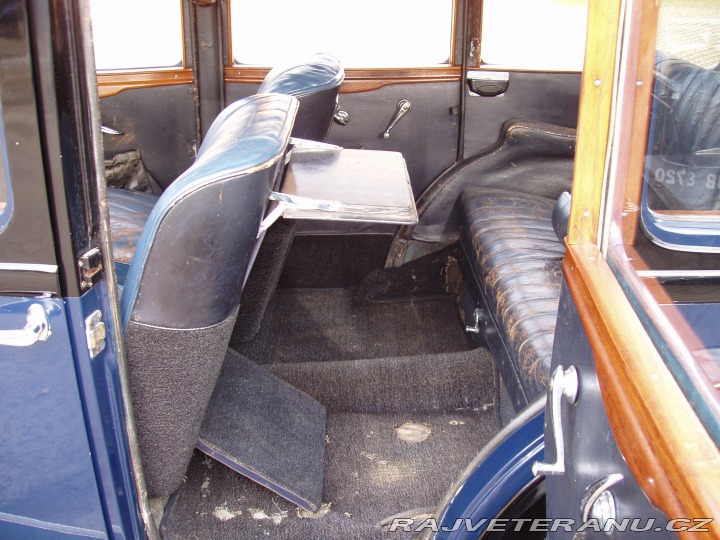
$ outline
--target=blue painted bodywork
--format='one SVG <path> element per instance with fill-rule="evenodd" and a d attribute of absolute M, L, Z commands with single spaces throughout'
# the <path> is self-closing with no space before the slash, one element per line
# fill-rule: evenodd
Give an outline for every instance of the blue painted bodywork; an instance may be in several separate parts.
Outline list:
<path fill-rule="evenodd" d="M 534 413 L 511 424 L 490 442 L 466 472 L 451 500 L 439 515 L 438 531 L 433 538 L 437 540 L 454 540 L 475 539 L 486 529 L 488 522 L 480 524 L 483 519 L 489 520 L 498 516 L 535 478 L 532 472 L 532 464 L 536 461 L 542 461 L 544 457 L 544 407 L 535 407 Z M 474 531 L 470 531 L 464 526 L 457 527 L 458 520 L 469 520 L 478 527 Z"/>
<path fill-rule="evenodd" d="M 80 298 L 65 298 L 66 309 L 72 332 L 70 337 L 75 351 L 76 367 L 90 445 L 104 512 L 110 533 L 110 537 L 118 540 L 128 538 L 144 538 L 144 532 L 128 449 L 129 445 L 125 429 L 126 419 L 122 397 L 120 375 L 117 361 L 118 357 L 113 332 L 113 326 L 109 320 L 111 310 L 106 283 L 104 279 Z M 90 360 L 85 338 L 85 318 L 96 310 L 101 310 L 107 333 L 105 350 Z"/>
<path fill-rule="evenodd" d="M 64 302 L 54 299 L 1 297 L 0 302 L 0 331 L 23 328 L 28 307 L 34 303 L 42 305 L 47 313 L 52 333 L 48 339 L 27 347 L 0 346 L 0 447 L 2 454 L 0 461 L 0 538 L 25 539 L 108 538 L 100 494 L 85 422 Z"/>
<path fill-rule="evenodd" d="M 0 538 L 62 539 L 67 538 L 143 538 L 144 534 L 130 462 L 117 360 L 111 325 L 106 325 L 108 333 L 106 349 L 91 361 L 86 343 L 84 319 L 98 308 L 105 314 L 110 314 L 106 285 L 102 282 L 80 298 L 50 299 L 0 297 L 0 331 L 22 328 L 28 308 L 33 302 L 42 304 L 48 314 L 52 334 L 48 340 L 28 347 L 0 346 L 0 426 L 0 446 L 3 458 L 0 462 Z"/>

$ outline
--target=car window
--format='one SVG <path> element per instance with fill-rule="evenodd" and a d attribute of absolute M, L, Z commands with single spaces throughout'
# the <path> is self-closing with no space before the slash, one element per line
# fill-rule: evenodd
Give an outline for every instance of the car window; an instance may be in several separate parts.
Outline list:
<path fill-rule="evenodd" d="M 12 192 L 9 180 L 9 175 L 7 169 L 6 140 L 2 123 L 2 107 L 0 104 L 0 234 L 6 228 L 10 220 L 12 213 Z"/>
<path fill-rule="evenodd" d="M 661 355 L 716 443 L 720 444 L 720 335 L 717 330 L 717 319 L 720 315 L 720 69 L 720 13 L 715 0 L 684 2 L 680 0 L 661 0 L 653 66 L 653 78 L 648 119 L 635 125 L 648 125 L 647 142 L 632 159 L 628 184 L 624 198 L 613 197 L 618 202 L 608 226 L 608 258 Z"/>
<path fill-rule="evenodd" d="M 511 69 L 571 71 L 581 71 L 583 66 L 588 10 L 588 0 L 483 0 L 480 55 L 483 64 Z"/>
<path fill-rule="evenodd" d="M 183 67 L 182 5 L 180 0 L 91 0 L 93 35 L 97 70 L 127 70 Z"/>
<path fill-rule="evenodd" d="M 301 2 L 290 0 L 274 0 L 263 2 L 244 0 L 230 0 L 231 47 L 234 64 L 273 66 L 285 62 L 288 58 L 308 53 L 326 52 L 340 58 L 345 67 L 425 67 L 449 63 L 453 28 L 453 0 L 367 0 L 360 2 L 329 0 L 308 0 Z"/>

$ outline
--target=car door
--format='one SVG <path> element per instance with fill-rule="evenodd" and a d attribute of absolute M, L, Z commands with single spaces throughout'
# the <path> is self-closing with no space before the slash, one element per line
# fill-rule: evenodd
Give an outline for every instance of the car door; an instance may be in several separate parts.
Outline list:
<path fill-rule="evenodd" d="M 706 40 L 720 25 L 715 4 L 674 4 L 640 0 L 593 5 L 581 112 L 571 216 L 563 272 L 566 283 L 559 311 L 545 429 L 546 461 L 534 470 L 546 477 L 547 516 L 554 519 L 549 538 L 607 538 L 611 536 L 650 534 L 657 538 L 690 537 L 694 531 L 718 534 L 720 479 L 720 404 L 716 325 L 718 267 L 716 211 L 698 204 L 698 187 L 705 201 L 716 201 L 718 113 L 718 53 Z M 609 52 L 606 43 L 618 43 Z"/>
<path fill-rule="evenodd" d="M 81 22 L 86 14 L 82 5 L 68 2 L 47 3 L 14 0 L 4 3 L 0 15 L 0 243 L 0 538 L 36 539 L 142 537 L 142 529 L 136 484 L 128 450 L 127 411 L 122 403 L 122 384 L 108 287 L 103 269 L 100 219 L 94 184 L 96 138 L 92 137 L 95 115 L 86 92 L 95 92 L 94 69 L 89 80 L 84 67 L 93 62 L 83 54 Z"/>

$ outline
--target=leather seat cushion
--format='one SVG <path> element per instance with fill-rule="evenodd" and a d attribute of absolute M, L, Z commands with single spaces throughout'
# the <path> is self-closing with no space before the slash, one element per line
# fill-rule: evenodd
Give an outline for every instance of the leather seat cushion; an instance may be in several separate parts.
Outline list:
<path fill-rule="evenodd" d="M 148 218 L 159 197 L 153 194 L 116 188 L 108 187 L 107 192 L 109 207 L 112 250 L 119 284 L 122 285 L 135 252 L 137 242 Z"/>
<path fill-rule="evenodd" d="M 524 386 L 528 399 L 537 396 L 547 388 L 560 292 L 561 276 L 561 264 L 565 249 L 553 230 L 551 217 L 555 201 L 547 198 L 509 191 L 480 188 L 469 188 L 464 191 L 460 199 L 460 209 L 463 225 L 463 239 L 477 278 Z"/>

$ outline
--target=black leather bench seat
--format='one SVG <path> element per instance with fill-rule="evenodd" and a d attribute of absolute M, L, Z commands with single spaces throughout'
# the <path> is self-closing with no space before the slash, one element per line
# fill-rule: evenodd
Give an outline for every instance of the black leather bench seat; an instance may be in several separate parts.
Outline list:
<path fill-rule="evenodd" d="M 527 399 L 531 399 L 547 389 L 560 292 L 561 276 L 561 264 L 565 249 L 553 229 L 551 217 L 555 201 L 547 198 L 502 190 L 482 188 L 468 188 L 461 194 L 460 205 L 464 246 L 479 285 L 521 380 Z"/>

